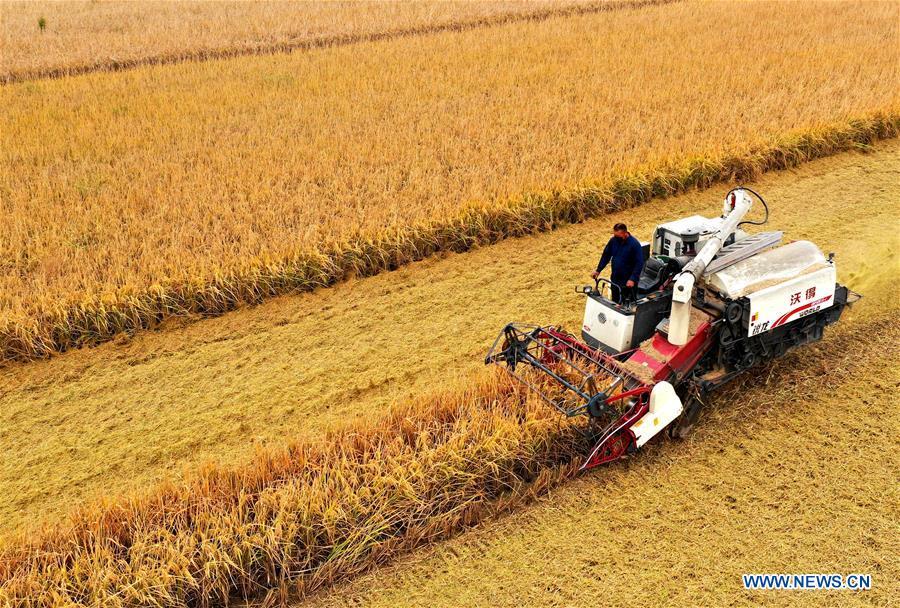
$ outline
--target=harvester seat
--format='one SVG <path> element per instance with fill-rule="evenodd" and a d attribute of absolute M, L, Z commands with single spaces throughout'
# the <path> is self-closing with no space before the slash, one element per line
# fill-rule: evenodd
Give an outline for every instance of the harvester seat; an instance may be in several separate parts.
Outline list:
<path fill-rule="evenodd" d="M 674 258 L 666 256 L 651 256 L 646 260 L 640 277 L 638 283 L 638 295 L 645 295 L 659 289 L 665 282 L 669 278 L 681 270 L 681 264 Z"/>

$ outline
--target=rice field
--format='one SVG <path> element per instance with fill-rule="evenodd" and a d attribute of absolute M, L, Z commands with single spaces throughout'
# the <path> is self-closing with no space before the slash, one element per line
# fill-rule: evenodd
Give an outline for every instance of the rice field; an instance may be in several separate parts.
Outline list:
<path fill-rule="evenodd" d="M 170 315 L 215 314 L 277 294 L 300 291 L 398 266 L 441 250 L 457 250 L 604 212 L 628 202 L 758 170 L 760 150 L 769 151 L 768 169 L 784 154 L 808 158 L 812 149 L 835 149 L 827 135 L 841 133 L 839 150 L 896 134 L 898 97 L 897 5 L 890 3 L 704 3 L 686 2 L 322 49 L 298 54 L 139 68 L 126 72 L 6 85 L 0 91 L 0 202 L 8 227 L 0 236 L 0 331 L 3 359 L 30 359 L 155 325 Z"/>
<path fill-rule="evenodd" d="M 69 525 L 52 529 L 0 554 L 0 598 L 16 608 L 69 606 L 80 603 L 123 607 L 136 605 L 221 606 L 237 599 L 263 600 L 263 605 L 286 601 L 350 579 L 417 547 L 440 540 L 546 492 L 574 474 L 585 440 L 571 425 L 562 425 L 543 402 L 525 399 L 522 388 L 510 379 L 494 376 L 472 381 L 465 391 L 435 396 L 325 437 L 320 441 L 258 456 L 248 468 L 233 470 L 206 469 L 186 484 L 163 486 L 141 498 L 108 502 L 79 512 Z M 830 396 L 809 370 L 823 365 L 810 350 L 787 357 L 788 365 L 767 368 L 767 386 L 754 388 L 749 376 L 714 400 L 714 422 L 731 430 L 754 421 L 721 414 L 741 393 L 755 396 L 752 409 L 791 409 L 802 415 L 798 427 L 803 434 L 814 420 L 819 429 L 829 416 L 813 402 Z M 834 392 L 866 378 L 895 351 L 899 331 L 884 313 L 881 320 L 838 329 L 823 345 L 836 353 L 827 364 Z M 851 538 L 858 534 L 859 516 L 865 512 L 869 532 L 883 538 L 888 520 L 858 508 L 852 499 L 840 525 L 827 534 L 842 537 L 848 522 L 853 522 Z M 670 465 L 662 455 L 681 446 L 672 443 L 649 449 L 646 458 L 668 474 L 663 488 L 678 492 L 674 483 L 695 467 Z M 643 521 L 669 532 L 657 543 L 679 542 L 669 520 L 673 513 L 656 509 L 643 493 L 633 511 L 644 512 Z M 887 427 L 857 423 L 841 427 L 841 440 L 883 445 L 889 438 Z M 748 441 L 726 455 L 725 460 L 769 455 L 768 459 L 792 462 L 789 447 L 784 458 L 771 458 L 772 447 Z M 837 448 L 846 463 L 858 468 L 860 457 L 833 443 L 815 451 L 822 458 Z M 631 596 L 645 599 L 683 597 L 677 588 L 649 593 L 640 588 Z M 703 475 L 709 491 L 732 476 L 727 467 Z M 726 584 L 715 590 L 696 590 L 693 599 L 735 597 Z M 893 567 L 878 570 L 883 579 L 877 597 L 889 597 Z M 807 495 L 815 505 L 816 483 L 802 480 L 792 493 Z M 402 588 L 387 604 L 409 603 L 417 594 Z M 607 560 L 595 545 L 596 571 L 619 559 Z M 890 469 L 870 467 L 868 462 L 856 472 L 867 477 Z M 883 402 L 862 417 L 885 415 L 888 406 Z M 714 514 L 717 519 L 736 517 L 724 505 Z M 584 596 L 569 588 L 564 595 L 583 604 Z M 514 557 L 503 566 L 520 569 L 523 564 Z M 610 474 L 617 480 L 629 475 L 619 467 Z M 617 482 L 606 484 L 615 503 Z M 608 511 L 614 521 L 621 520 L 622 511 Z M 468 581 L 464 595 L 479 589 Z M 697 551 L 714 554 L 714 547 L 704 546 Z M 623 483 L 640 484 L 635 474 Z M 619 525 L 635 526 L 626 516 Z M 590 493 L 584 481 L 575 488 Z"/>
<path fill-rule="evenodd" d="M 323 437 L 320 441 L 258 455 L 249 467 L 231 470 L 206 467 L 185 484 L 165 485 L 136 498 L 105 501 L 76 513 L 69 524 L 53 528 L 0 552 L 0 598 L 15 607 L 53 607 L 84 603 L 122 607 L 134 605 L 219 606 L 240 598 L 273 603 L 304 596 L 347 581 L 410 550 L 443 539 L 529 501 L 573 475 L 586 445 L 573 426 L 562 424 L 544 403 L 526 399 L 520 386 L 504 377 L 486 376 L 457 393 L 437 395 Z M 787 463 L 834 477 L 829 457 L 854 470 L 853 487 L 863 478 L 884 486 L 887 467 L 872 467 L 869 452 L 891 441 L 888 427 L 871 423 L 888 414 L 885 385 L 876 382 L 870 392 L 882 399 L 861 416 L 839 408 L 816 407 L 875 377 L 892 384 L 896 378 L 877 375 L 896 353 L 898 331 L 890 315 L 882 310 L 865 321 L 842 325 L 821 346 L 797 352 L 763 371 L 767 382 L 761 387 L 748 375 L 712 402 L 713 439 L 725 456 L 714 456 L 700 444 L 701 457 L 728 464 L 704 472 L 703 497 L 719 486 L 733 484 L 732 459 L 765 460 L 769 468 Z M 841 525 L 823 530 L 828 540 L 847 537 L 858 543 L 861 522 L 877 540 L 864 559 L 883 581 L 874 596 L 889 598 L 895 567 L 880 567 L 890 524 L 880 500 L 870 509 L 855 495 L 841 495 Z M 655 491 L 680 493 L 697 465 L 670 462 L 671 452 L 686 445 L 667 443 L 648 448 L 635 466 L 660 468 L 666 482 L 651 486 Z M 618 487 L 639 487 L 647 477 L 617 466 L 609 473 L 612 505 L 601 505 L 600 522 L 636 526 L 615 507 Z M 681 543 L 671 511 L 654 511 L 644 489 L 638 502 L 643 524 L 667 531 L 657 543 Z M 759 494 L 725 489 L 724 504 L 713 513 L 715 525 L 736 516 L 746 519 L 748 506 L 735 507 L 733 493 L 759 504 Z M 815 500 L 820 491 L 815 474 L 792 484 L 790 503 L 806 495 L 806 507 L 829 508 Z M 796 436 L 816 441 L 833 426 L 833 409 L 838 409 L 839 437 L 797 457 Z M 371 599 L 391 605 L 421 600 L 421 584 L 415 592 L 404 587 L 402 575 L 392 600 L 378 590 Z M 693 599 L 734 597 L 733 585 L 719 579 L 717 588 L 691 588 Z M 652 591 L 639 588 L 635 595 L 644 599 L 684 597 L 677 586 Z M 770 437 L 756 419 L 767 410 L 783 431 Z M 617 555 L 608 560 L 600 553 L 593 567 L 624 566 Z M 493 587 L 467 579 L 463 596 Z M 738 559 L 737 564 L 771 563 L 760 553 Z M 752 435 L 734 448 L 734 434 L 744 425 Z M 584 592 L 568 587 L 563 596 L 583 604 Z M 585 552 L 554 546 L 563 561 Z M 515 572 L 526 565 L 515 557 L 504 562 L 504 568 Z M 831 382 L 827 390 L 813 371 L 825 367 Z M 329 596 L 332 602 L 360 603 L 352 594 Z M 828 562 L 804 553 L 807 562 L 833 567 L 834 552 Z M 854 549 L 844 567 L 859 567 L 860 554 Z M 843 447 L 854 440 L 862 443 L 863 452 L 847 452 Z M 714 555 L 717 548 L 713 539 L 698 551 Z M 749 396 L 751 408 L 735 408 L 736 401 Z M 565 530 L 578 546 L 583 539 L 577 531 Z M 584 480 L 574 487 L 584 493 L 592 491 Z M 743 594 L 742 604 L 753 604 L 753 595 Z M 794 526 L 808 525 L 809 511 Z M 598 504 L 604 497 L 602 490 L 592 492 Z M 761 504 L 778 509 L 775 498 Z M 833 354 L 824 363 L 821 348 Z M 804 550 L 817 548 L 807 538 Z M 735 541 L 735 530 L 724 543 Z"/>
<path fill-rule="evenodd" d="M 71 501 L 79 488 L 50 481 L 47 474 L 69 477 L 108 466 L 102 477 L 93 478 L 96 500 L 39 530 L 25 528 L 5 539 L 0 566 L 0 589 L 15 606 L 51 605 L 62 598 L 107 598 L 106 606 L 156 600 L 165 605 L 219 605 L 226 592 L 274 601 L 323 590 L 407 552 L 515 508 L 570 476 L 570 463 L 582 447 L 546 406 L 521 402 L 521 394 L 497 378 L 476 381 L 483 348 L 501 324 L 528 311 L 526 320 L 577 323 L 580 299 L 561 295 L 559 284 L 577 282 L 597 260 L 592 237 L 623 218 L 643 233 L 667 214 L 714 213 L 720 198 L 711 191 L 661 201 L 578 226 L 416 266 L 394 273 L 219 318 L 25 367 L 3 370 L 3 451 L 12 454 L 1 494 L 11 498 L 26 489 L 17 480 Z M 798 408 L 792 400 L 804 396 L 809 411 L 793 420 L 823 422 L 836 409 L 858 422 L 833 426 L 852 436 L 883 415 L 888 403 L 862 410 L 815 406 L 823 396 L 819 375 L 827 372 L 833 392 L 882 367 L 893 340 L 892 266 L 874 261 L 896 255 L 898 245 L 890 220 L 898 175 L 896 142 L 888 142 L 867 155 L 842 155 L 764 178 L 753 187 L 766 193 L 778 223 L 791 238 L 813 238 L 837 253 L 840 279 L 867 296 L 819 346 L 798 350 L 777 367 L 728 391 L 713 407 L 715 426 L 687 444 L 663 443 L 639 455 L 632 465 L 604 469 L 575 484 L 609 483 L 636 488 L 665 450 L 658 492 L 683 492 L 683 483 L 664 483 L 665 478 L 689 479 L 705 466 L 725 470 L 722 460 L 746 457 L 734 444 L 735 435 L 759 430 L 752 412 L 783 416 Z M 153 487 L 143 475 L 179 456 L 180 442 L 170 433 L 209 437 L 212 456 L 230 443 L 253 455 L 247 440 L 269 425 L 273 442 L 242 465 L 199 466 L 198 455 L 183 462 L 193 469 L 186 479 Z M 885 471 L 861 452 L 847 455 L 846 444 L 814 436 L 823 463 L 840 455 L 842 466 L 862 466 L 869 476 Z M 392 374 L 419 396 L 390 413 Z M 402 586 L 403 577 L 390 574 L 391 604 L 423 597 Z M 321 429 L 283 449 L 284 439 L 307 419 Z M 48 454 L 41 469 L 31 462 L 50 434 L 62 451 Z M 738 528 L 709 545 L 712 553 L 742 541 Z M 828 526 L 806 533 L 811 550 L 835 534 Z M 438 298 L 441 293 L 465 293 L 483 305 L 467 313 L 467 301 Z M 819 477 L 797 476 L 803 493 L 819 491 Z M 141 482 L 128 497 L 114 498 L 126 477 Z M 53 505 L 51 496 L 26 507 L 32 518 Z M 822 517 L 827 505 L 807 499 L 807 517 Z M 373 319 L 372 325 L 338 337 L 358 318 Z M 431 341 L 434 348 L 403 354 L 409 343 Z M 523 561 L 506 560 L 506 573 L 532 569 Z M 305 410 L 299 396 L 312 400 L 323 391 L 316 409 Z M 703 477 L 713 488 L 728 481 L 704 471 Z M 327 394 L 328 377 L 348 392 Z M 849 233 L 841 212 L 860 218 Z M 460 384 L 424 398 L 443 382 Z M 752 455 L 771 455 L 766 439 Z M 347 350 L 362 342 L 373 356 Z M 682 537 L 675 533 L 663 541 L 677 548 Z M 115 427 L 134 425 L 130 440 Z M 797 435 L 781 433 L 784 450 Z M 64 568 L 56 551 L 73 555 Z M 808 446 L 797 463 L 810 463 Z M 149 458 L 129 468 L 135 454 Z M 651 581 L 656 570 L 638 567 Z M 488 583 L 465 591 L 492 590 Z M 72 447 L 84 446 L 84 461 Z"/>
<path fill-rule="evenodd" d="M 458 606 L 594 606 L 598 597 L 610 608 L 641 606 L 842 607 L 893 606 L 900 592 L 896 514 L 900 493 L 894 480 L 900 458 L 893 448 L 896 426 L 882 424 L 896 409 L 898 334 L 893 318 L 871 324 L 854 315 L 849 326 L 839 327 L 817 347 L 789 355 L 776 366 L 762 370 L 759 381 L 748 381 L 717 397 L 693 436 L 684 442 L 661 442 L 628 464 L 572 480 L 532 503 L 441 543 L 437 543 L 335 589 L 291 604 L 292 608 L 386 608 L 400 605 L 411 608 L 454 608 Z M 750 591 L 742 588 L 741 574 L 756 572 L 807 572 L 870 573 L 873 587 L 866 591 Z"/>
<path fill-rule="evenodd" d="M 280 452 L 260 455 L 247 469 L 229 470 L 208 469 L 185 486 L 165 487 L 141 499 L 113 503 L 77 514 L 73 524 L 32 540 L 34 544 L 0 555 L 0 598 L 13 606 L 53 608 L 87 600 L 101 606 L 170 605 L 190 606 L 225 605 L 233 595 L 249 599 L 273 590 L 284 599 L 346 578 L 402 550 L 445 537 L 492 510 L 506 509 L 529 492 L 538 491 L 574 470 L 576 456 L 586 448 L 583 437 L 571 429 L 560 434 L 557 419 L 544 406 L 529 399 L 513 380 L 496 375 L 485 377 L 463 393 L 439 395 L 394 411 L 379 421 L 368 420 L 314 443 L 293 445 Z"/>
<path fill-rule="evenodd" d="M 0 5 L 0 81 L 10 82 L 189 60 L 199 60 L 301 49 L 445 29 L 456 29 L 489 24 L 525 17 L 543 17 L 561 13 L 604 10 L 618 5 L 615 1 L 564 0 L 553 2 L 546 0 L 513 1 L 509 0 L 439 1 L 429 0 L 394 2 L 379 0 L 364 2 L 330 1 L 265 1 L 243 2 L 232 0 L 209 2 L 195 0 L 177 1 L 69 0 L 65 2 L 5 0 Z"/>
<path fill-rule="evenodd" d="M 346 606 L 603 605 L 890 605 L 898 595 L 895 392 L 899 385 L 896 285 L 900 245 L 896 232 L 900 177 L 900 4 L 894 2 L 630 0 L 423 2 L 0 2 L 0 474 L 0 606 L 13 608 L 285 606 L 327 608 Z M 787 240 L 810 239 L 836 255 L 839 281 L 864 295 L 823 338 L 737 379 L 709 399 L 694 433 L 682 442 L 658 437 L 623 462 L 576 475 L 588 444 L 576 421 L 564 419 L 509 377 L 483 365 L 484 351 L 510 320 L 579 327 L 583 303 L 571 285 L 585 283 L 613 223 L 623 221 L 642 239 L 661 221 L 697 213 L 716 216 L 728 186 L 749 181 L 769 202 L 766 215 Z M 871 573 L 874 589 L 855 593 L 760 593 L 741 589 L 741 572 Z"/>

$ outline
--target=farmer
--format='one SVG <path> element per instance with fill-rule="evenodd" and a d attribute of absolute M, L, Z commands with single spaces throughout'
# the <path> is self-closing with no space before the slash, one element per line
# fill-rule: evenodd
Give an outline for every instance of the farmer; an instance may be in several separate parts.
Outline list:
<path fill-rule="evenodd" d="M 613 237 L 607 242 L 595 272 L 591 274 L 592 278 L 597 279 L 608 263 L 612 261 L 611 281 L 612 285 L 612 299 L 618 303 L 636 299 L 636 288 L 644 263 L 643 254 L 640 242 L 628 232 L 626 225 L 618 222 L 613 228 Z"/>

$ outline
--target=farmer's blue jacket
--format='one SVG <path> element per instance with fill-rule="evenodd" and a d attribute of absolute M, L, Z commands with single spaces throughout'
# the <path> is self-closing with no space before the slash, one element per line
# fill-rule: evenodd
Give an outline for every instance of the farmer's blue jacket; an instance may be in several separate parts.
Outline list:
<path fill-rule="evenodd" d="M 605 247 L 597 268 L 597 272 L 601 272 L 611 260 L 612 264 L 611 280 L 614 284 L 624 287 L 628 280 L 632 280 L 637 284 L 644 264 L 643 255 L 640 242 L 634 237 L 630 235 L 624 241 L 614 236 L 609 241 Z"/>

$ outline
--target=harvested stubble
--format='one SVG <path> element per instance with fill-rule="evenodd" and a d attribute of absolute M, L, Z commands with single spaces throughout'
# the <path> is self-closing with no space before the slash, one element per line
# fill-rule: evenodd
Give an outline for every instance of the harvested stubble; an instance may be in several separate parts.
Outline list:
<path fill-rule="evenodd" d="M 124 72 L 7 85 L 0 89 L 0 202 L 6 223 L 0 237 L 0 321 L 6 327 L 2 356 L 27 359 L 156 323 L 160 317 L 185 312 L 214 314 L 270 294 L 327 284 L 353 272 L 372 273 L 442 249 L 457 250 L 513 234 L 541 229 L 567 217 L 566 206 L 606 210 L 607 193 L 626 203 L 647 189 L 672 190 L 730 174 L 729 167 L 713 166 L 732 158 L 753 165 L 752 151 L 774 145 L 790 129 L 813 129 L 881 111 L 888 122 L 897 110 L 897 5 L 888 3 L 699 3 L 689 2 L 325 49 L 307 53 L 150 67 Z"/>
<path fill-rule="evenodd" d="M 72 523 L 0 553 L 0 599 L 15 607 L 96 606 L 205 606 L 226 604 L 230 598 L 308 592 L 382 563 L 397 553 L 446 536 L 493 513 L 503 511 L 573 473 L 586 447 L 575 426 L 562 426 L 550 408 L 525 396 L 522 388 L 507 377 L 487 373 L 465 391 L 441 395 L 397 409 L 380 420 L 350 427 L 313 443 L 297 444 L 276 453 L 260 453 L 254 464 L 238 470 L 206 468 L 187 484 L 164 486 L 151 495 L 83 509 L 72 517 Z"/>
<path fill-rule="evenodd" d="M 715 188 L 659 201 L 541 235 L 509 240 L 468 253 L 420 262 L 396 271 L 294 297 L 285 297 L 201 323 L 184 324 L 36 364 L 0 368 L 0 488 L 0 538 L 60 518 L 76 504 L 97 495 L 151 487 L 166 477 L 179 477 L 209 458 L 231 467 L 252 457 L 255 445 L 281 446 L 293 433 L 317 436 L 351 419 L 379 415 L 394 402 L 416 396 L 482 368 L 482 356 L 504 323 L 515 320 L 579 327 L 583 310 L 565 289 L 596 262 L 598 237 L 615 221 L 626 221 L 636 234 L 647 236 L 660 221 L 697 213 L 714 216 L 720 208 L 723 189 Z M 886 309 L 893 300 L 892 266 L 883 261 L 898 259 L 894 209 L 900 196 L 900 139 L 874 145 L 872 153 L 849 153 L 818 160 L 789 171 L 770 173 L 749 185 L 766 195 L 773 213 L 770 221 L 790 239 L 809 239 L 837 254 L 839 280 L 866 296 L 849 318 Z"/>
<path fill-rule="evenodd" d="M 725 181 L 738 182 L 752 179 L 767 171 L 793 167 L 809 160 L 868 146 L 879 140 L 896 137 L 900 131 L 900 113 L 876 113 L 850 122 L 786 135 L 768 145 L 754 147 L 741 154 L 713 156 L 664 165 L 614 178 L 592 187 L 526 196 L 514 204 L 470 206 L 463 214 L 448 221 L 437 221 L 399 229 L 384 237 L 361 237 L 312 253 L 303 253 L 256 266 L 245 264 L 243 269 L 216 274 L 212 281 L 177 281 L 133 294 L 118 294 L 69 306 L 56 306 L 39 312 L 33 319 L 5 319 L 0 326 L 0 360 L 31 360 L 75 347 L 107 341 L 117 334 L 154 326 L 172 315 L 216 315 L 247 303 L 256 303 L 279 294 L 307 291 L 331 285 L 350 276 L 370 276 L 443 251 L 460 252 L 508 238 L 544 231 L 652 200 Z"/>
<path fill-rule="evenodd" d="M 426 608 L 552 606 L 593 607 L 601 597 L 606 608 L 645 606 L 775 607 L 796 608 L 893 606 L 900 595 L 900 541 L 896 532 L 900 487 L 896 482 L 900 453 L 896 449 L 896 387 L 900 382 L 900 330 L 896 322 L 896 298 L 877 310 L 866 300 L 826 335 L 825 342 L 801 348 L 716 397 L 702 415 L 698 427 L 686 442 L 655 441 L 625 466 L 613 465 L 568 483 L 540 501 L 462 535 L 303 602 L 291 603 L 292 608 Z M 741 574 L 749 572 L 864 572 L 873 575 L 871 591 L 751 591 L 741 589 Z M 878 311 L 881 321 L 863 322 L 861 316 Z"/>
<path fill-rule="evenodd" d="M 206 468 L 189 484 L 163 487 L 148 496 L 87 508 L 74 515 L 71 524 L 4 548 L 0 556 L 0 599 L 14 608 L 96 606 L 219 606 L 237 598 L 286 599 L 346 580 L 415 547 L 444 538 L 487 517 L 509 509 L 573 475 L 588 446 L 574 425 L 561 424 L 556 413 L 539 400 L 526 398 L 521 387 L 505 376 L 485 375 L 463 392 L 445 394 L 397 409 L 377 422 L 347 428 L 312 444 L 294 445 L 281 452 L 260 454 L 253 465 L 237 470 Z M 846 382 L 865 360 L 856 347 L 865 336 L 878 336 L 871 349 L 891 344 L 896 331 L 891 315 L 883 316 L 851 328 L 844 326 L 826 340 L 831 357 L 828 375 L 830 383 Z M 814 351 L 809 356 L 791 355 L 791 365 L 771 365 L 764 373 L 769 404 L 790 405 L 802 385 L 809 400 L 822 385 L 810 371 L 823 361 Z M 741 417 L 740 394 L 759 380 L 754 374 L 730 386 L 709 406 L 717 412 L 725 402 L 732 404 L 727 415 Z"/>
<path fill-rule="evenodd" d="M 530 0 L 526 2 L 503 0 L 452 2 L 430 0 L 410 2 L 371 0 L 364 2 L 316 2 L 256 1 L 251 3 L 231 0 L 205 3 L 146 0 L 135 2 L 118 0 L 53 2 L 5 0 L 0 25 L 0 82 L 14 82 L 42 78 L 56 78 L 100 71 L 116 71 L 144 66 L 303 50 L 446 31 L 456 31 L 524 20 L 535 20 L 673 2 L 679 0 Z M 36 30 L 40 18 L 46 18 L 46 32 Z"/>

